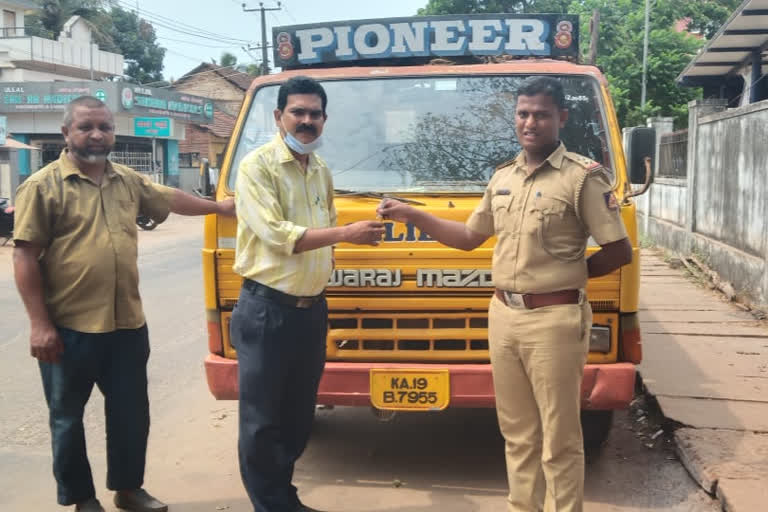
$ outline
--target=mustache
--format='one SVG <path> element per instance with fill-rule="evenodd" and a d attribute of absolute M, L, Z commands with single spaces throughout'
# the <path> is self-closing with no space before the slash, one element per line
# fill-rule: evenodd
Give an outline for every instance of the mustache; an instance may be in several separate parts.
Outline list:
<path fill-rule="evenodd" d="M 306 132 L 312 134 L 316 134 L 317 130 L 314 126 L 305 124 L 302 124 L 297 126 L 296 131 L 297 133 Z"/>

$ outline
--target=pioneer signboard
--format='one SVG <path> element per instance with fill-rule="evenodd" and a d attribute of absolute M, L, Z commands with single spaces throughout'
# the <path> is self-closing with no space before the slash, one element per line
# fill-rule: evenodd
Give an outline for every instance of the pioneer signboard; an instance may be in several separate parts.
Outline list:
<path fill-rule="evenodd" d="M 350 21 L 278 27 L 273 27 L 273 38 L 275 65 L 286 69 L 316 64 L 337 63 L 398 58 L 507 55 L 514 56 L 563 57 L 578 58 L 578 16 L 559 14 L 486 14 L 480 15 L 434 16 Z"/>

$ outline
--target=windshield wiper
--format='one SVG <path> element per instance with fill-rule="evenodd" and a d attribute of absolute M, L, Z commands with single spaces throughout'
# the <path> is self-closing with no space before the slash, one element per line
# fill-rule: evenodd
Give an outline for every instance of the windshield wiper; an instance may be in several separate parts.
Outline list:
<path fill-rule="evenodd" d="M 447 186 L 455 188 L 462 187 L 482 186 L 484 188 L 488 185 L 488 180 L 431 180 L 429 181 L 425 180 L 423 181 L 414 181 L 412 185 L 415 187 L 432 187 Z"/>
<path fill-rule="evenodd" d="M 425 206 L 427 205 L 421 202 L 409 199 L 391 195 L 376 192 L 366 191 L 356 191 L 341 189 L 334 189 L 334 193 L 341 196 L 354 196 L 367 197 L 379 199 L 385 199 L 387 198 L 394 199 L 401 202 L 414 205 Z"/>

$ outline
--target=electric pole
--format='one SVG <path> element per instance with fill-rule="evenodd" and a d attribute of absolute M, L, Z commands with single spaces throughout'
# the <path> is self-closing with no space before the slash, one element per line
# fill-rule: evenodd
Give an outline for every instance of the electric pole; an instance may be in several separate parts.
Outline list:
<path fill-rule="evenodd" d="M 260 8 L 250 9 L 246 8 L 246 4 L 243 2 L 242 7 L 244 12 L 251 12 L 260 11 L 261 21 L 261 27 L 262 43 L 261 47 L 262 53 L 262 74 L 266 76 L 269 72 L 268 50 L 266 22 L 265 15 L 266 11 L 277 11 L 281 10 L 281 2 L 277 1 L 277 8 L 265 8 L 263 2 L 259 2 Z"/>
<path fill-rule="evenodd" d="M 645 107 L 646 99 L 647 69 L 649 34 L 649 24 L 650 4 L 649 0 L 645 0 L 645 9 L 644 32 L 643 60 L 642 69 L 641 105 L 641 109 Z"/>

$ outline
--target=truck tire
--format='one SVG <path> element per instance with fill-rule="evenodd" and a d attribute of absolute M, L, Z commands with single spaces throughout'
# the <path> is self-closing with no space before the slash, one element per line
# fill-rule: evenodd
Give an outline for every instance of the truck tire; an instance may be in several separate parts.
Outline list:
<path fill-rule="evenodd" d="M 581 421 L 583 433 L 583 438 L 584 448 L 586 455 L 598 453 L 606 441 L 610 433 L 613 420 L 613 410 L 583 410 L 581 413 Z"/>

